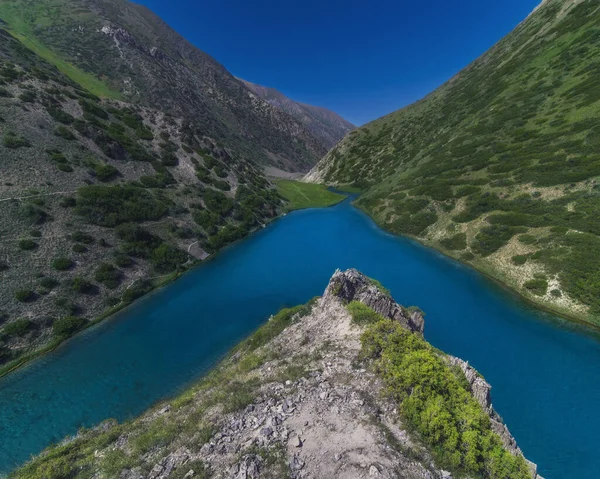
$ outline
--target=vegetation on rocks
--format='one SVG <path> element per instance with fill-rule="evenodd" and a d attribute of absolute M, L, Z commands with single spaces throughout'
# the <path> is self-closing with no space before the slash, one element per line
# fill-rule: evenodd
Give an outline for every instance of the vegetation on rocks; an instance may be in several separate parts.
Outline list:
<path fill-rule="evenodd" d="M 77 436 L 52 447 L 11 474 L 13 479 L 36 478 L 152 476 L 153 471 L 169 470 L 172 477 L 208 477 L 222 471 L 243 470 L 245 466 L 260 473 L 260 477 L 293 477 L 300 470 L 314 477 L 347 477 L 348 471 L 365 471 L 364 461 L 386 477 L 441 477 L 442 469 L 453 471 L 453 477 L 508 479 L 532 478 L 527 465 L 519 451 L 510 453 L 490 426 L 490 417 L 469 389 L 469 381 L 461 369 L 449 365 L 448 357 L 431 347 L 418 332 L 412 332 L 351 297 L 348 305 L 336 295 L 342 290 L 351 295 L 353 288 L 339 283 L 340 291 L 328 286 L 325 295 L 300 306 L 281 310 L 236 348 L 206 377 L 180 395 L 158 405 L 138 418 L 119 424 L 110 420 L 91 430 L 81 430 Z M 54 335 L 69 334 L 83 326 L 74 318 L 66 318 L 54 324 Z"/>
<path fill-rule="evenodd" d="M 401 417 L 411 429 L 433 452 L 437 465 L 461 476 L 503 479 L 531 478 L 524 457 L 511 455 L 503 446 L 500 439 L 491 429 L 489 417 L 471 394 L 462 371 L 452 369 L 440 354 L 420 336 L 409 331 L 389 319 L 382 318 L 367 328 L 361 339 L 363 357 L 374 361 L 375 367 L 386 385 L 386 391 L 400 406 Z"/>
<path fill-rule="evenodd" d="M 413 236 L 498 278 L 527 297 L 557 311 L 600 324 L 600 293 L 598 275 L 600 268 L 600 230 L 597 212 L 600 205 L 600 157 L 597 151 L 600 139 L 600 81 L 596 71 L 600 45 L 600 7 L 596 2 L 547 0 L 509 35 L 451 80 L 422 100 L 352 132 L 329 153 L 307 178 L 329 184 L 354 185 L 365 191 L 356 203 L 391 232 Z M 561 295 L 543 294 L 544 288 L 532 286 L 535 274 L 544 274 L 558 285 Z"/>

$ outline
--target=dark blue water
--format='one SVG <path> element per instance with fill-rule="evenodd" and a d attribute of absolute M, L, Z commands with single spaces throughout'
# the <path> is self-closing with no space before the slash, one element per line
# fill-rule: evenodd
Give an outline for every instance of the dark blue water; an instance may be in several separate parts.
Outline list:
<path fill-rule="evenodd" d="M 346 202 L 329 209 L 300 211 L 287 216 L 251 238 L 224 251 L 214 259 L 112 319 L 69 342 L 66 346 L 0 381 L 0 470 L 9 470 L 49 444 L 77 431 L 80 426 L 90 426 L 110 417 L 122 420 L 138 414 L 157 400 L 173 394 L 212 366 L 227 350 L 282 307 L 301 303 L 322 292 L 335 268 L 355 267 L 381 281 L 405 305 L 419 305 L 426 313 L 425 337 L 437 347 L 470 361 L 493 386 L 493 400 L 527 457 L 539 464 L 541 473 L 548 479 L 597 479 L 600 475 L 600 342 L 593 336 L 531 308 L 470 269 L 410 241 L 388 235 Z"/>

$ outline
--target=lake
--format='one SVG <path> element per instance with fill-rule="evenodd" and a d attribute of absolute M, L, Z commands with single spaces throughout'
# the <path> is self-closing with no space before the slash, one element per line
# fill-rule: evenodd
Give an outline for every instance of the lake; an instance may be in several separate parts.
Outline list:
<path fill-rule="evenodd" d="M 282 307 L 299 304 L 322 292 L 335 269 L 356 268 L 380 281 L 405 306 L 416 305 L 425 311 L 425 338 L 438 348 L 469 361 L 491 383 L 493 403 L 529 459 L 539 464 L 540 472 L 546 479 L 597 479 L 600 475 L 600 409 L 600 340 L 583 329 L 536 310 L 476 272 L 410 240 L 388 235 L 347 201 L 331 208 L 295 211 L 247 239 L 230 247 L 176 281 L 72 340 L 54 352 L 0 380 L 0 471 L 9 471 L 50 444 L 110 417 L 123 420 L 139 414 L 157 401 L 175 394 L 211 368 L 228 350 Z"/>

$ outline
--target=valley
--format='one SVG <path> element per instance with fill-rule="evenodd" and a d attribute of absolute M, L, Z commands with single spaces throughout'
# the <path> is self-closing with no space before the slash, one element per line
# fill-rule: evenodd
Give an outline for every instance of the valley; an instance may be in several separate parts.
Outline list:
<path fill-rule="evenodd" d="M 144 6 L 124 0 L 3 0 L 0 11 L 0 477 L 32 479 L 302 478 L 519 479 L 592 479 L 600 476 L 598 427 L 600 294 L 600 93 L 600 5 L 590 0 L 546 0 L 487 52 L 421 100 L 359 127 L 317 102 L 364 119 L 348 102 L 362 96 L 364 111 L 382 111 L 365 98 L 367 87 L 387 93 L 401 80 L 373 67 L 383 59 L 398 63 L 396 39 L 373 46 L 367 29 L 383 11 L 360 12 L 360 31 L 332 32 L 355 13 L 349 4 L 323 24 L 329 4 L 277 16 L 282 5 L 242 5 L 218 26 L 217 45 L 236 46 L 231 69 L 279 83 L 281 90 L 240 78 Z M 220 58 L 205 18 L 203 37 L 188 37 Z M 178 27 L 188 25 L 194 5 L 180 7 Z M 300 91 L 316 105 L 292 99 Z M 203 5 L 201 13 L 218 10 L 219 5 Z M 370 34 L 386 39 L 387 30 Z M 328 42 L 318 41 L 332 29 Z"/>

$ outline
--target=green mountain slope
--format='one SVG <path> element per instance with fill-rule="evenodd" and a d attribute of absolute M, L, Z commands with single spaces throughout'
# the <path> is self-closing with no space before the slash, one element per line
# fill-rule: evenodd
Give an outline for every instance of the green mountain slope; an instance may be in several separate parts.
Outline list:
<path fill-rule="evenodd" d="M 254 163 L 236 151 L 222 147 L 197 124 L 155 109 L 98 97 L 85 90 L 0 28 L 0 235 L 0 373 L 41 348 L 53 346 L 96 319 L 127 304 L 231 242 L 264 225 L 282 210 L 282 200 Z"/>
<path fill-rule="evenodd" d="M 468 263 L 506 283 L 530 299 L 561 312 L 600 324 L 600 191 L 597 185 L 600 172 L 600 8 L 597 2 L 548 0 L 491 50 L 423 100 L 358 129 L 336 146 L 308 176 L 309 180 L 360 186 L 366 191 L 357 203 L 390 231 L 414 237 Z"/>
<path fill-rule="evenodd" d="M 326 153 L 327 147 L 293 117 L 251 94 L 247 88 L 214 59 L 189 43 L 145 7 L 123 0 L 5 0 L 0 3 L 0 17 L 16 37 L 75 81 L 97 95 L 125 100 L 136 104 L 157 108 L 176 116 L 192 120 L 205 134 L 254 161 L 275 166 L 288 171 L 306 171 Z"/>

